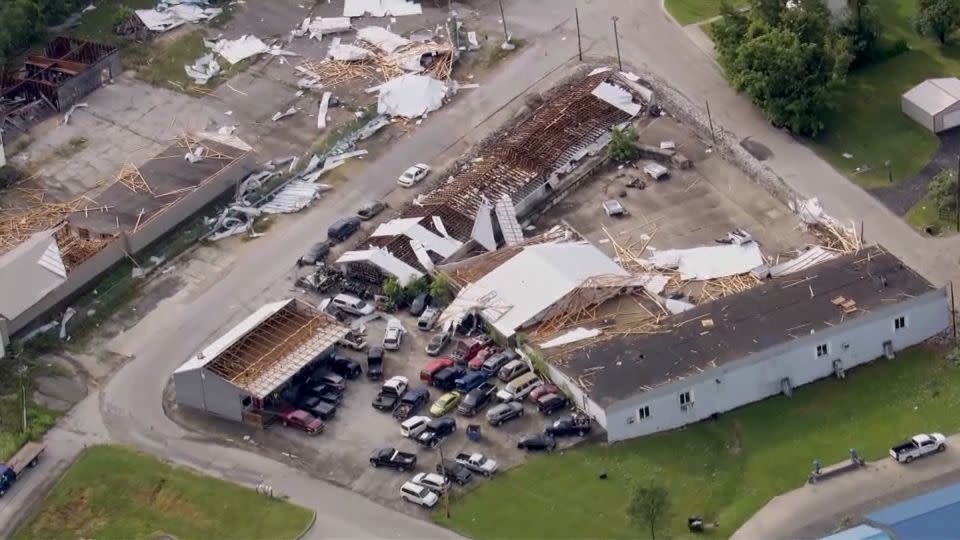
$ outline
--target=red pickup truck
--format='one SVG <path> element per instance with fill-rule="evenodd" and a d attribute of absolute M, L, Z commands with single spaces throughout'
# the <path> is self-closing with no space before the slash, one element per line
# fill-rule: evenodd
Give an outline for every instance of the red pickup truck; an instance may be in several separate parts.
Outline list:
<path fill-rule="evenodd" d="M 279 417 L 284 426 L 293 426 L 311 435 L 316 435 L 322 432 L 324 426 L 322 420 L 303 410 L 292 408 L 287 408 L 280 412 Z"/>
<path fill-rule="evenodd" d="M 419 376 L 421 380 L 430 384 L 432 383 L 434 375 L 443 369 L 454 365 L 454 361 L 448 358 L 436 358 L 426 363 L 421 371 Z"/>

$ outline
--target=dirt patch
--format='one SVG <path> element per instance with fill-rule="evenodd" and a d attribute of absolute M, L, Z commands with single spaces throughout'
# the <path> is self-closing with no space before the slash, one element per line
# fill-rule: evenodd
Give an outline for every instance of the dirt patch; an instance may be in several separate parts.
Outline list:
<path fill-rule="evenodd" d="M 86 537 L 86 531 L 93 531 L 98 529 L 106 523 L 107 519 L 105 515 L 99 512 L 95 512 L 90 506 L 92 488 L 88 487 L 70 497 L 70 502 L 53 508 L 48 512 L 42 513 L 38 518 L 39 530 L 65 530 L 76 531 L 81 538 Z"/>

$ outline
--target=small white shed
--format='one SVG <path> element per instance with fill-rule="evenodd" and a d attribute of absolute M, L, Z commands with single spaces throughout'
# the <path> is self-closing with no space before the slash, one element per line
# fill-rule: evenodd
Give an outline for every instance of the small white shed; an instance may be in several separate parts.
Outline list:
<path fill-rule="evenodd" d="M 960 78 L 939 78 L 925 80 L 902 95 L 902 112 L 933 132 L 937 133 L 960 126 Z"/>

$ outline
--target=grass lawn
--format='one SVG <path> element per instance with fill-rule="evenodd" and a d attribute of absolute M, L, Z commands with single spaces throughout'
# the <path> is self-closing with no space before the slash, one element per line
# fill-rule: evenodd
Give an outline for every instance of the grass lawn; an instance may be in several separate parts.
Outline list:
<path fill-rule="evenodd" d="M 703 21 L 718 16 L 720 9 L 720 0 L 666 0 L 665 5 L 670 14 L 682 25 L 687 25 Z M 745 6 L 748 0 L 734 0 L 734 5 L 741 6 Z"/>
<path fill-rule="evenodd" d="M 950 235 L 956 233 L 956 221 L 955 214 L 947 219 L 941 219 L 940 214 L 934 202 L 928 197 L 924 197 L 905 214 L 904 219 L 911 225 L 919 230 L 924 231 L 929 225 L 939 229 L 941 235 Z"/>
<path fill-rule="evenodd" d="M 856 448 L 869 459 L 882 458 L 891 444 L 918 431 L 960 432 L 960 367 L 951 364 L 935 351 L 919 347 L 900 353 L 894 361 L 882 360 L 848 372 L 845 381 L 828 379 L 797 389 L 792 398 L 776 397 L 727 413 L 717 421 L 704 422 L 679 430 L 613 445 L 584 445 L 563 453 L 536 457 L 455 499 L 449 522 L 440 511 L 434 514 L 436 521 L 473 538 L 636 538 L 640 535 L 628 525 L 624 511 L 633 486 L 652 477 L 663 483 L 671 493 L 670 532 L 673 538 L 687 538 L 686 516 L 700 514 L 720 523 L 720 528 L 705 537 L 726 538 L 774 496 L 803 485 L 815 457 L 826 465 L 847 459 L 849 448 Z M 599 471 L 607 471 L 609 479 L 598 480 Z"/>
<path fill-rule="evenodd" d="M 97 446 L 86 449 L 55 487 L 37 512 L 13 537 L 19 540 L 38 538 L 53 539 L 97 538 L 102 539 L 147 538 L 166 534 L 179 539 L 246 538 L 294 539 L 312 518 L 310 510 L 281 501 L 268 499 L 247 488 L 168 465 L 146 455 L 119 446 Z"/>
<path fill-rule="evenodd" d="M 937 137 L 901 113 L 900 97 L 905 91 L 927 78 L 960 76 L 960 38 L 955 36 L 953 42 L 941 48 L 936 41 L 916 34 L 912 22 L 916 13 L 915 0 L 877 0 L 886 40 L 904 39 L 911 50 L 886 61 L 851 74 L 825 134 L 813 142 L 814 149 L 837 169 L 862 186 L 867 187 L 885 184 L 888 180 L 884 162 L 889 159 L 895 182 L 920 171 L 938 147 Z M 854 174 L 854 169 L 866 165 L 870 172 Z M 852 154 L 854 158 L 844 159 L 842 153 Z"/>

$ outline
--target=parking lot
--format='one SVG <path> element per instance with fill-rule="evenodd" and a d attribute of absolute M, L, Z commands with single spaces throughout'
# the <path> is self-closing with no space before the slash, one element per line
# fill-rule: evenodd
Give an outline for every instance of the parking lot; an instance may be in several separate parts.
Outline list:
<path fill-rule="evenodd" d="M 639 169 L 609 165 L 587 179 L 535 222 L 538 230 L 546 230 L 563 220 L 612 257 L 616 256 L 611 237 L 621 246 L 635 249 L 646 242 L 659 249 L 680 249 L 709 245 L 735 228 L 744 229 L 760 243 L 765 254 L 772 255 L 802 246 L 807 239 L 798 227 L 798 221 L 791 211 L 747 177 L 735 166 L 714 153 L 686 127 L 667 116 L 652 119 L 639 119 L 636 130 L 641 144 L 657 147 L 664 141 L 671 141 L 694 165 L 688 169 L 669 167 L 669 179 L 653 181 Z M 610 217 L 603 211 L 602 202 L 613 199 L 619 201 L 626 211 L 625 215 Z M 643 190 L 625 187 L 633 178 L 642 178 L 647 185 Z M 640 159 L 641 166 L 651 160 Z"/>
<path fill-rule="evenodd" d="M 454 412 L 448 413 L 456 419 L 457 430 L 435 449 L 426 448 L 400 434 L 400 422 L 392 417 L 391 412 L 377 410 L 371 404 L 384 381 L 396 375 L 407 377 L 411 389 L 427 387 L 419 378 L 420 370 L 431 358 L 423 351 L 431 333 L 418 330 L 415 318 L 405 312 L 387 316 L 396 316 L 402 323 L 406 331 L 399 351 L 386 351 L 384 365 L 384 380 L 371 382 L 366 376 L 366 353 L 340 348 L 339 353 L 357 360 L 364 369 L 364 375 L 348 381 L 342 402 L 333 418 L 326 422 L 322 434 L 310 436 L 293 428 L 275 424 L 262 433 L 255 435 L 258 444 L 287 453 L 290 458 L 298 461 L 312 473 L 348 487 L 386 505 L 410 512 L 427 512 L 414 505 L 403 501 L 399 497 L 399 486 L 419 472 L 434 472 L 442 451 L 445 458 L 452 459 L 458 453 L 480 453 L 498 462 L 500 472 L 526 459 L 526 452 L 515 447 L 521 435 L 542 431 L 547 421 L 530 402 L 524 401 L 524 415 L 497 427 L 489 426 L 484 414 L 493 404 L 469 419 Z M 418 455 L 416 467 L 412 472 L 398 472 L 385 468 L 373 468 L 369 462 L 371 451 L 382 447 L 391 447 Z M 366 323 L 366 334 L 369 345 L 380 345 L 386 325 L 386 319 L 380 318 Z M 414 414 L 429 416 L 429 407 L 445 392 L 429 386 L 430 400 Z M 481 424 L 481 438 L 479 442 L 469 441 L 465 433 L 468 424 Z M 468 489 L 487 480 L 474 473 L 472 481 L 463 488 L 454 486 L 454 490 Z M 577 443 L 577 438 L 559 438 L 558 448 Z M 455 345 L 451 342 L 440 356 L 450 355 Z M 504 384 L 494 377 L 489 380 L 499 386 Z M 316 302 L 317 296 L 304 298 Z M 564 413 L 557 413 L 549 417 L 553 419 Z"/>

